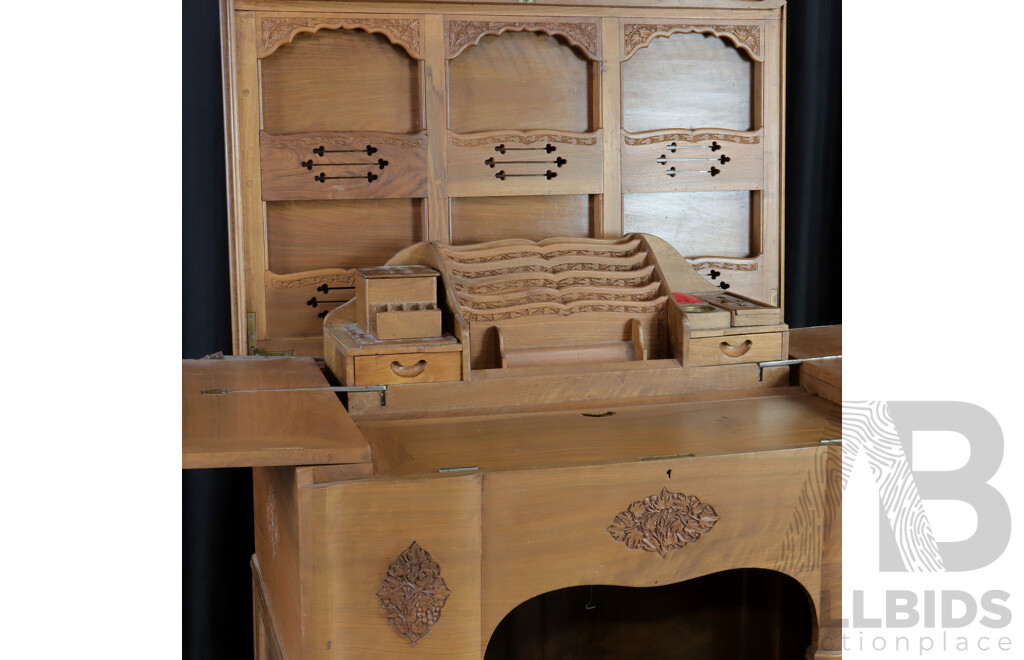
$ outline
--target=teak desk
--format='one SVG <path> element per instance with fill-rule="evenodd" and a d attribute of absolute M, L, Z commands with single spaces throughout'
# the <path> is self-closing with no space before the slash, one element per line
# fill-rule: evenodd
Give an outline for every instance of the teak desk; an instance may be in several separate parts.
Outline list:
<path fill-rule="evenodd" d="M 481 658 L 505 615 L 535 596 L 578 585 L 662 586 L 732 569 L 763 569 L 790 576 L 810 601 L 806 658 L 838 657 L 840 557 L 838 360 L 789 363 L 788 358 L 838 357 L 841 343 L 833 330 L 790 331 L 782 319 L 784 4 L 781 0 L 619 0 L 597 5 L 569 0 L 477 3 L 310 0 L 224 0 L 223 23 L 235 353 L 248 356 L 185 362 L 183 466 L 253 466 L 256 549 L 252 562 L 257 658 Z"/>

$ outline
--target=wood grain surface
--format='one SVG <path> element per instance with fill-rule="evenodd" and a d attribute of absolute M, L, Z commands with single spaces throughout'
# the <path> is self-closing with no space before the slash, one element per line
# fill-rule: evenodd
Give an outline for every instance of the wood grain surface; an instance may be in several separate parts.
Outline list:
<path fill-rule="evenodd" d="M 303 391 L 203 394 L 202 390 L 221 389 L 225 390 L 321 387 L 329 385 L 316 362 L 310 358 L 226 358 L 183 361 L 182 374 L 183 425 L 182 460 L 184 468 L 290 465 L 321 463 L 356 463 L 369 461 L 370 454 L 367 442 L 335 394 L 328 391 Z"/>

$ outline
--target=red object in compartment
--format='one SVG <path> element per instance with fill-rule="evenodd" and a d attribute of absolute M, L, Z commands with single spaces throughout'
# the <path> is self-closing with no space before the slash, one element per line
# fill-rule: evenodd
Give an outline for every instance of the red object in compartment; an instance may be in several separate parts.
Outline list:
<path fill-rule="evenodd" d="M 702 303 L 706 304 L 706 301 L 702 299 L 683 293 L 678 293 L 674 292 L 672 295 L 676 302 L 680 304 L 698 304 Z"/>

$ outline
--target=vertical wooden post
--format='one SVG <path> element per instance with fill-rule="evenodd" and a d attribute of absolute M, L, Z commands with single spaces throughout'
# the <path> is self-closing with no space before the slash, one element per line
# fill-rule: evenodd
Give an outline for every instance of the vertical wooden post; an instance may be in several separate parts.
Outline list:
<path fill-rule="evenodd" d="M 424 15 L 425 58 L 424 63 L 424 97 L 427 138 L 428 193 L 427 204 L 427 230 L 425 240 L 434 240 L 447 243 L 451 242 L 447 188 L 447 114 L 445 40 L 444 20 L 441 14 Z"/>
<path fill-rule="evenodd" d="M 620 23 L 617 18 L 606 18 L 601 19 L 602 41 L 600 88 L 601 125 L 603 129 L 604 167 L 603 196 L 601 208 L 597 214 L 598 222 L 594 229 L 594 236 L 600 238 L 613 238 L 621 236 L 623 232 L 620 162 L 621 122 L 621 50 Z"/>
<path fill-rule="evenodd" d="M 764 179 L 761 200 L 761 246 L 764 257 L 763 264 L 765 275 L 760 299 L 769 302 L 771 289 L 781 290 L 782 247 L 781 232 L 783 221 L 781 214 L 781 116 L 782 82 L 781 78 L 782 32 L 781 20 L 768 19 L 762 23 L 764 36 L 762 44 L 764 55 L 762 70 L 761 116 L 764 152 L 763 165 Z"/>
<path fill-rule="evenodd" d="M 232 184 L 229 194 L 229 230 L 235 242 L 232 247 L 233 261 L 232 276 L 236 282 L 245 282 L 244 287 L 235 286 L 235 298 L 233 302 L 233 349 L 236 354 L 244 354 L 247 342 L 246 313 L 256 313 L 258 338 L 266 337 L 266 323 L 264 281 L 266 268 L 266 253 L 261 190 L 260 149 L 259 64 L 256 52 L 257 27 L 255 13 L 245 11 L 226 16 L 229 48 L 224 53 L 227 58 L 226 98 L 231 100 L 226 109 L 227 117 L 226 136 L 231 141 L 230 160 L 227 164 Z"/>

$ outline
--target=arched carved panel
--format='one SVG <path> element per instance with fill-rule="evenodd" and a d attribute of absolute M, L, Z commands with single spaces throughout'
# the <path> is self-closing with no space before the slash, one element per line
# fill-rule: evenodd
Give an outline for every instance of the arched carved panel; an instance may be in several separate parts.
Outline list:
<path fill-rule="evenodd" d="M 504 32 L 541 32 L 554 36 L 561 36 L 580 49 L 592 60 L 600 60 L 600 30 L 596 21 L 581 21 L 577 20 L 556 22 L 534 21 L 485 21 L 447 20 L 445 30 L 447 39 L 446 58 L 453 59 L 468 47 L 476 45 L 484 35 L 499 35 Z"/>
<path fill-rule="evenodd" d="M 624 60 L 628 60 L 638 50 L 647 47 L 654 38 L 670 36 L 679 33 L 708 33 L 721 38 L 727 38 L 757 61 L 763 61 L 761 50 L 761 28 L 759 24 L 745 25 L 715 24 L 672 23 L 668 24 L 627 24 L 623 25 Z"/>
<path fill-rule="evenodd" d="M 262 17 L 258 58 L 265 58 L 274 52 L 283 45 L 289 43 L 300 33 L 314 33 L 324 29 L 360 29 L 370 33 L 378 33 L 383 35 L 393 44 L 400 46 L 414 59 L 423 59 L 421 40 L 420 20 L 416 19 L 355 17 Z"/>

